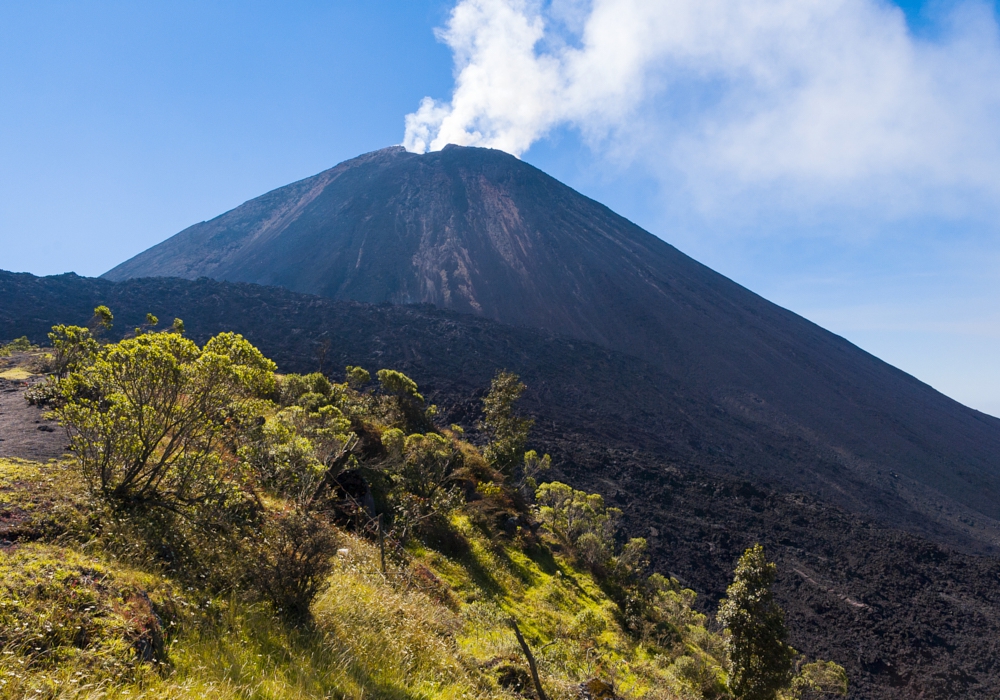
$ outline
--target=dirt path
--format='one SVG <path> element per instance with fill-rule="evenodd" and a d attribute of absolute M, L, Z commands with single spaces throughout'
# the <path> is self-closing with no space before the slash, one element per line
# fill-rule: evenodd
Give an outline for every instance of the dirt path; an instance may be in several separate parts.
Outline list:
<path fill-rule="evenodd" d="M 24 398 L 24 391 L 27 387 L 26 381 L 14 381 L 0 378 L 0 457 L 17 457 L 37 461 L 45 461 L 63 456 L 67 448 L 67 438 L 63 429 L 54 422 L 46 420 L 42 417 L 43 410 L 28 404 Z"/>

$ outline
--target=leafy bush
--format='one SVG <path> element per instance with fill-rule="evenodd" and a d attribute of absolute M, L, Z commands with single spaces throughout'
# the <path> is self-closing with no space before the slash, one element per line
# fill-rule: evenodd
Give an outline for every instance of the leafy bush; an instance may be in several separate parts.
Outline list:
<path fill-rule="evenodd" d="M 449 440 L 440 434 L 433 433 L 421 434 L 417 433 L 404 437 L 402 431 L 395 427 L 384 432 L 381 440 L 389 455 L 389 470 L 395 477 L 399 487 L 419 498 L 430 499 L 444 486 L 459 456 Z"/>
<path fill-rule="evenodd" d="M 241 337 L 225 333 L 210 340 L 203 349 L 176 333 L 145 334 L 102 348 L 90 364 L 75 371 L 62 382 L 64 402 L 54 413 L 70 431 L 71 446 L 91 491 L 111 503 L 125 507 L 155 507 L 190 516 L 202 508 L 224 504 L 234 493 L 242 479 L 237 465 L 223 457 L 225 445 L 238 441 L 243 426 L 253 422 L 260 407 L 256 398 L 273 390 L 273 364 Z"/>
<path fill-rule="evenodd" d="M 551 457 L 547 454 L 540 457 L 534 449 L 524 453 L 520 479 L 516 480 L 513 484 L 514 488 L 525 494 L 533 497 L 538 488 L 537 479 L 542 473 L 551 469 Z"/>
<path fill-rule="evenodd" d="M 369 372 L 363 368 L 358 366 L 346 366 L 346 379 L 348 384 L 352 389 L 357 390 L 371 381 L 371 376 Z"/>
<path fill-rule="evenodd" d="M 307 498 L 314 492 L 325 471 L 323 466 L 314 454 L 314 446 L 311 440 L 297 432 L 294 421 L 301 409 L 296 408 L 292 414 L 287 408 L 268 418 L 262 417 L 249 433 L 245 442 L 238 450 L 238 456 L 256 478 L 262 487 L 276 494 L 294 497 L 299 500 Z"/>
<path fill-rule="evenodd" d="M 434 433 L 405 435 L 399 428 L 391 428 L 382 433 L 382 443 L 386 450 L 385 470 L 390 479 L 391 488 L 387 495 L 393 511 L 394 520 L 401 539 L 405 541 L 409 534 L 417 532 L 440 544 L 457 545 L 457 540 L 449 535 L 450 528 L 446 515 L 461 503 L 462 496 L 458 489 L 447 484 L 461 460 L 461 453 L 447 437 Z"/>
<path fill-rule="evenodd" d="M 56 378 L 62 378 L 69 372 L 87 364 L 92 361 L 99 347 L 97 340 L 93 338 L 90 328 L 68 325 L 56 325 L 48 335 L 53 351 L 53 368 Z"/>
<path fill-rule="evenodd" d="M 325 588 L 332 565 L 332 554 L 336 551 L 338 540 L 332 525 L 319 515 L 300 508 L 292 507 L 268 513 L 260 531 L 251 542 L 252 560 L 247 570 L 249 578 L 245 586 L 259 592 L 274 605 L 277 611 L 294 622 L 307 621 L 310 617 L 310 606 L 315 597 Z"/>
<path fill-rule="evenodd" d="M 834 662 L 824 661 L 801 664 L 789 687 L 780 691 L 778 695 L 781 700 L 798 700 L 808 698 L 817 698 L 825 696 L 846 696 L 848 692 L 848 679 L 845 670 Z"/>
<path fill-rule="evenodd" d="M 621 516 L 621 509 L 605 507 L 603 499 L 599 494 L 588 494 L 583 491 L 576 490 L 561 482 L 549 482 L 541 485 L 535 494 L 538 505 L 538 516 L 543 524 L 564 543 L 576 549 L 577 553 L 586 564 L 592 567 L 605 564 L 614 553 L 614 538 Z"/>
<path fill-rule="evenodd" d="M 100 305 L 94 309 L 94 315 L 87 327 L 67 325 L 56 325 L 48 335 L 53 351 L 53 369 L 56 377 L 61 378 L 71 371 L 90 363 L 96 354 L 99 347 L 97 337 L 99 333 L 112 327 L 113 315 L 107 306 Z"/>
<path fill-rule="evenodd" d="M 333 399 L 333 386 L 325 376 L 319 373 L 306 375 L 293 374 L 282 377 L 279 383 L 278 401 L 282 406 L 299 405 L 316 410 L 323 405 L 329 405 Z"/>
<path fill-rule="evenodd" d="M 0 357 L 5 357 L 17 352 L 25 352 L 36 348 L 25 335 L 4 345 L 0 345 Z"/>
<path fill-rule="evenodd" d="M 381 369 L 376 374 L 384 396 L 388 401 L 383 403 L 383 420 L 389 424 L 398 425 L 408 433 L 425 432 L 434 428 L 432 419 L 436 411 L 436 407 L 426 407 L 424 397 L 419 393 L 417 384 L 403 373 L 388 369 Z"/>
<path fill-rule="evenodd" d="M 329 525 L 312 505 L 325 477 L 350 449 L 349 422 L 328 402 L 311 412 L 297 404 L 276 412 L 266 397 L 277 394 L 273 364 L 241 336 L 227 332 L 210 339 L 202 348 L 172 331 L 162 333 L 145 333 L 97 349 L 90 361 L 58 382 L 62 400 L 55 413 L 71 432 L 71 445 L 91 493 L 110 508 L 100 528 L 106 546 L 135 560 L 158 558 L 187 579 L 224 590 L 239 585 L 266 598 L 291 617 L 303 619 L 324 578 L 336 543 Z M 307 389 L 298 396 L 330 396 L 330 382 L 315 376 L 296 380 Z M 256 491 L 258 485 L 289 502 L 269 508 Z"/>
<path fill-rule="evenodd" d="M 24 396 L 26 400 L 30 405 L 41 406 L 52 406 L 59 402 L 62 397 L 63 393 L 59 384 L 50 377 L 44 381 L 38 382 L 30 386 L 25 392 Z"/>
<path fill-rule="evenodd" d="M 357 440 L 349 422 L 335 406 L 326 405 L 313 412 L 298 406 L 289 406 L 266 419 L 258 438 L 247 445 L 240 454 L 264 485 L 281 496 L 291 498 L 305 507 L 310 505 L 321 496 L 321 492 L 351 459 Z"/>
<path fill-rule="evenodd" d="M 389 394 L 401 397 L 410 397 L 421 403 L 425 402 L 423 396 L 419 393 L 417 384 L 411 379 L 402 373 L 394 370 L 386 369 L 382 369 L 377 372 L 377 376 L 383 391 Z"/>

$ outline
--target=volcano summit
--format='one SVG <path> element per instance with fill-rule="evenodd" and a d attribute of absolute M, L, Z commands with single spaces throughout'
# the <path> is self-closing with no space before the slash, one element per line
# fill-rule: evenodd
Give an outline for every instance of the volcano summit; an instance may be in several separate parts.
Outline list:
<path fill-rule="evenodd" d="M 670 306 L 681 298 L 673 287 L 691 274 L 708 274 L 662 241 L 532 167 L 500 151 L 452 146 L 441 152 L 417 156 L 397 147 L 368 154 L 249 202 L 209 222 L 199 223 L 104 274 L 110 280 L 150 276 L 200 277 L 272 285 L 323 296 L 374 303 L 428 303 L 521 326 L 536 327 L 614 347 L 651 350 L 676 319 Z"/>

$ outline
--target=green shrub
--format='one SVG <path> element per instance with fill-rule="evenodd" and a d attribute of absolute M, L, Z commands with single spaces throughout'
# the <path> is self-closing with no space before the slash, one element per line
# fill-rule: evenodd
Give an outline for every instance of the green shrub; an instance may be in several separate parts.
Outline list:
<path fill-rule="evenodd" d="M 265 420 L 272 408 L 262 397 L 275 394 L 274 365 L 240 336 L 228 333 L 211 338 L 202 349 L 176 333 L 148 333 L 100 348 L 91 362 L 60 381 L 64 401 L 54 412 L 70 430 L 72 448 L 91 493 L 109 508 L 100 528 L 105 547 L 134 561 L 157 559 L 181 578 L 222 591 L 237 585 L 260 592 L 293 617 L 306 614 L 332 552 L 332 539 L 323 520 L 310 511 L 315 494 L 331 465 L 347 450 L 349 424 L 334 406 L 323 406 L 316 414 L 294 405 Z M 268 507 L 253 487 L 258 483 L 291 502 L 286 506 Z M 256 564 L 253 576 L 247 577 L 247 559 Z M 325 388 L 314 377 L 312 387 Z"/>
<path fill-rule="evenodd" d="M 412 434 L 404 438 L 401 430 L 393 428 L 383 433 L 382 441 L 390 456 L 389 467 L 390 473 L 395 477 L 399 487 L 420 498 L 431 499 L 446 483 L 460 457 L 448 439 L 436 433 Z"/>
<path fill-rule="evenodd" d="M 740 700 L 773 700 L 780 691 L 788 686 L 792 679 L 792 662 L 796 652 L 787 643 L 787 632 L 782 611 L 774 600 L 771 590 L 776 574 L 776 564 L 767 561 L 762 546 L 757 544 L 745 552 L 737 566 L 733 582 L 727 589 L 726 597 L 720 603 L 717 619 L 726 631 L 726 648 L 729 661 L 728 687 Z"/>
<path fill-rule="evenodd" d="M 515 471 L 523 461 L 528 436 L 534 420 L 517 415 L 515 405 L 526 387 L 520 380 L 518 375 L 505 371 L 499 371 L 492 380 L 489 392 L 483 401 L 484 415 L 482 426 L 486 433 L 488 441 L 482 452 L 491 466 L 510 478 L 515 478 Z"/>
<path fill-rule="evenodd" d="M 807 698 L 814 698 L 834 696 L 846 696 L 848 692 L 848 678 L 843 668 L 834 662 L 826 661 L 818 661 L 801 664 L 789 687 L 779 693 L 780 700 L 803 700 Z"/>
<path fill-rule="evenodd" d="M 460 539 L 453 538 L 446 515 L 464 501 L 459 489 L 448 483 L 462 459 L 461 453 L 447 437 L 434 433 L 405 435 L 399 428 L 391 428 L 383 432 L 381 440 L 386 451 L 385 472 L 390 480 L 388 499 L 393 512 L 395 527 L 404 541 L 410 533 L 422 534 L 428 542 L 433 541 L 453 549 L 460 546 Z"/>
<path fill-rule="evenodd" d="M 291 621 L 298 622 L 308 621 L 311 615 L 310 606 L 315 597 L 325 588 L 332 565 L 332 557 L 337 550 L 338 539 L 331 524 L 319 515 L 300 508 L 290 507 L 282 510 L 269 512 L 261 529 L 251 541 L 252 558 L 247 571 L 248 577 L 245 586 L 270 601 L 278 612 Z"/>
<path fill-rule="evenodd" d="M 578 554 L 590 566 L 605 564 L 614 552 L 614 537 L 621 515 L 620 509 L 605 507 L 603 499 L 599 494 L 588 494 L 583 491 L 576 490 L 561 482 L 551 482 L 540 485 L 535 496 L 538 503 L 538 515 L 543 524 L 557 537 L 566 544 L 577 549 Z"/>
<path fill-rule="evenodd" d="M 334 385 L 320 372 L 307 375 L 288 374 L 282 377 L 279 383 L 278 399 L 282 406 L 301 405 L 315 411 L 320 407 L 334 402 Z"/>
<path fill-rule="evenodd" d="M 380 419 L 387 424 L 398 426 L 408 434 L 413 433 L 426 432 L 434 429 L 433 418 L 437 408 L 433 406 L 427 407 L 423 396 L 419 393 L 417 384 L 403 373 L 388 368 L 377 371 L 377 377 L 382 390 Z"/>
<path fill-rule="evenodd" d="M 328 477 L 335 477 L 350 459 L 357 440 L 350 423 L 335 406 L 326 405 L 313 412 L 299 406 L 291 406 L 282 410 L 266 421 L 262 445 L 268 467 L 264 469 L 258 464 L 253 465 L 278 494 L 305 503 L 318 498 L 323 486 L 329 486 Z"/>
<path fill-rule="evenodd" d="M 25 352 L 36 348 L 37 346 L 32 345 L 28 338 L 25 335 L 4 345 L 0 345 L 0 357 L 5 357 L 17 352 Z"/>
<path fill-rule="evenodd" d="M 357 366 L 346 366 L 346 379 L 349 386 L 353 389 L 357 390 L 371 381 L 371 376 L 369 372 L 361 367 Z"/>
<path fill-rule="evenodd" d="M 425 402 L 423 396 L 419 393 L 417 384 L 411 379 L 402 373 L 394 370 L 386 369 L 382 369 L 377 372 L 378 379 L 382 388 L 386 393 L 400 397 L 410 397 L 421 403 Z"/>
<path fill-rule="evenodd" d="M 256 397 L 273 389 L 273 364 L 241 337 L 226 333 L 210 340 L 203 349 L 176 333 L 158 333 L 139 336 L 102 348 L 91 362 L 62 381 L 64 402 L 54 413 L 70 431 L 71 448 L 93 493 L 121 507 L 156 507 L 191 516 L 203 508 L 221 505 L 231 498 L 241 479 L 238 466 L 223 457 L 225 445 L 239 439 L 242 426 L 252 423 L 259 408 Z"/>
<path fill-rule="evenodd" d="M 69 372 L 74 370 L 91 362 L 96 354 L 99 347 L 97 340 L 93 337 L 89 328 L 67 325 L 56 325 L 48 335 L 53 351 L 53 370 L 56 378 L 62 378 Z"/>

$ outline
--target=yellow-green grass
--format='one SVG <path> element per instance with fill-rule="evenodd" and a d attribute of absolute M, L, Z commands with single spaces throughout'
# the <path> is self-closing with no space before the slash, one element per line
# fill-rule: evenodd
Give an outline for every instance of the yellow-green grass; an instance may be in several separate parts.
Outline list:
<path fill-rule="evenodd" d="M 50 537 L 66 530 L 65 523 L 85 519 L 86 492 L 73 465 L 0 459 L 0 513 L 7 515 L 9 537 L 0 550 L 0 698 L 148 697 L 153 698 L 457 698 L 502 697 L 480 672 L 463 666 L 453 640 L 462 620 L 410 582 L 409 568 L 396 566 L 390 581 L 380 573 L 371 543 L 343 534 L 349 556 L 339 558 L 326 593 L 317 601 L 313 628 L 291 628 L 266 608 L 228 599 L 202 600 L 159 575 L 138 571 L 101 556 L 101 549 L 80 537 Z M 172 612 L 163 622 L 164 633 L 175 633 L 159 657 L 167 663 L 141 661 L 138 625 L 145 601 L 164 619 L 163 606 Z M 59 539 L 59 544 L 17 540 Z M 58 644 L 47 637 L 59 633 Z"/>
<path fill-rule="evenodd" d="M 70 548 L 40 543 L 7 544 L 0 552 L 0 697 L 52 697 L 89 695 L 109 686 L 146 684 L 157 677 L 160 667 L 155 658 L 170 629 L 181 620 L 185 603 L 174 586 L 161 577 L 100 561 Z"/>
<path fill-rule="evenodd" d="M 365 698 L 408 699 L 504 697 L 478 670 L 464 666 L 453 638 L 462 625 L 458 616 L 406 581 L 404 570 L 393 568 L 388 579 L 380 573 L 377 553 L 370 543 L 345 534 L 343 543 L 349 554 L 339 557 L 327 590 L 314 605 L 315 624 L 310 628 L 291 628 L 261 607 L 231 605 L 218 623 L 180 640 L 169 649 L 175 671 L 156 691 L 156 697 L 196 697 L 208 688 L 216 698 Z"/>
<path fill-rule="evenodd" d="M 142 571 L 105 557 L 83 537 L 59 537 L 59 544 L 36 542 L 3 547 L 0 553 L 0 596 L 18 605 L 0 610 L 0 698 L 216 698 L 229 699 L 384 698 L 388 700 L 519 697 L 498 685 L 498 669 L 527 666 L 507 621 L 514 616 L 534 651 L 548 695 L 555 700 L 578 697 L 578 683 L 596 676 L 612 681 L 625 698 L 696 698 L 720 676 L 718 637 L 704 629 L 704 621 L 678 594 L 676 621 L 684 639 L 666 650 L 633 638 L 621 629 L 615 607 L 589 573 L 542 545 L 526 547 L 490 536 L 460 514 L 451 523 L 468 544 L 463 554 L 451 557 L 413 544 L 403 557 L 390 547 L 387 571 L 383 575 L 377 544 L 346 533 L 327 590 L 315 601 L 313 626 L 296 628 L 280 620 L 267 609 L 227 597 L 210 600 L 155 573 Z M 33 522 L 64 524 L 86 511 L 86 495 L 72 465 L 0 459 L 0 510 L 29 512 Z M 153 624 L 150 613 L 156 612 L 165 646 L 152 663 L 140 658 Z M 56 526 L 37 529 L 35 539 L 50 540 Z M 76 627 L 88 630 L 85 640 L 71 635 Z M 35 648 L 37 633 L 48 646 Z"/>
<path fill-rule="evenodd" d="M 682 629 L 683 642 L 667 649 L 633 638 L 621 628 L 615 606 L 590 574 L 575 567 L 570 559 L 543 547 L 520 548 L 513 542 L 491 539 L 459 515 L 453 522 L 469 543 L 468 553 L 456 559 L 421 550 L 419 554 L 462 602 L 458 605 L 465 624 L 456 641 L 468 664 L 483 668 L 505 663 L 523 664 L 522 652 L 507 621 L 513 617 L 534 649 L 546 689 L 557 697 L 576 697 L 579 683 L 595 677 L 614 680 L 616 688 L 627 697 L 648 698 L 703 697 L 696 689 L 722 680 L 720 638 L 704 629 L 705 617 L 693 612 L 679 594 L 672 594 L 677 604 L 676 624 Z"/>
<path fill-rule="evenodd" d="M 15 367 L 0 372 L 0 379 L 12 380 L 13 381 L 21 381 L 26 380 L 35 375 L 23 367 Z"/>
<path fill-rule="evenodd" d="M 86 490 L 78 470 L 69 462 L 41 463 L 12 458 L 0 458 L 0 540 L 33 540 L 44 539 L 50 541 L 67 536 L 75 537 L 84 528 L 87 506 Z"/>

